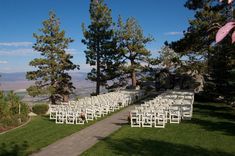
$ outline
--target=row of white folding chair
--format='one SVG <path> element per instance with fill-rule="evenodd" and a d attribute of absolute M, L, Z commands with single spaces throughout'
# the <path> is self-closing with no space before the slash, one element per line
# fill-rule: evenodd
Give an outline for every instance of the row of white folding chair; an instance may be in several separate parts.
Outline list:
<path fill-rule="evenodd" d="M 101 115 L 106 115 L 110 112 L 112 112 L 118 109 L 120 109 L 119 104 L 120 100 L 112 101 L 110 100 L 112 100 L 109 96 L 105 96 L 107 97 L 102 99 L 96 98 L 91 98 L 94 102 L 92 103 L 91 99 L 85 98 L 81 100 L 77 101 L 71 101 L 67 103 L 61 103 L 65 105 L 56 105 L 51 107 L 50 110 L 50 119 L 56 119 L 56 123 L 73 123 L 76 119 L 76 123 L 82 119 L 77 117 L 79 117 L 79 115 L 77 114 L 83 113 L 86 121 L 92 120 L 95 118 L 103 116 Z M 122 98 L 124 105 L 128 105 L 128 98 Z M 117 99 L 124 96 L 123 94 L 119 93 L 118 96 L 120 97 L 113 98 Z M 98 104 L 104 102 L 106 104 Z M 115 96 L 114 93 L 113 96 Z"/>
<path fill-rule="evenodd" d="M 179 98 L 175 99 L 168 98 L 164 98 L 160 97 L 162 98 L 156 98 L 150 101 L 152 101 L 156 103 L 160 103 L 158 102 L 163 103 L 165 102 L 168 103 L 179 104 L 177 105 L 182 104 L 193 104 L 193 98 L 189 99 L 190 98 L 178 99 Z"/>
<path fill-rule="evenodd" d="M 92 107 L 94 108 L 73 109 L 69 109 L 65 111 L 62 111 L 60 110 L 56 112 L 56 123 L 63 123 L 70 124 L 74 124 L 76 120 L 76 124 L 84 124 L 84 121 L 88 122 L 89 121 L 93 121 L 93 120 L 98 118 L 102 116 L 102 111 L 98 109 L 100 108 L 96 108 Z"/>
<path fill-rule="evenodd" d="M 193 104 L 194 100 L 194 97 L 192 96 L 185 96 L 183 97 L 171 98 L 171 97 L 168 99 L 178 100 L 185 101 L 186 100 L 191 102 L 189 103 Z"/>
<path fill-rule="evenodd" d="M 69 106 L 68 104 L 67 106 L 61 105 L 51 105 L 50 115 L 50 119 L 56 119 L 56 123 L 60 123 L 63 122 L 63 123 L 67 120 L 63 120 L 69 115 L 69 116 L 71 119 L 71 113 L 73 112 L 74 114 L 79 113 L 83 113 L 83 114 L 87 115 L 88 111 L 85 111 L 81 112 L 82 108 Z M 75 115 L 73 115 L 74 117 L 74 121 L 75 119 Z M 89 120 L 91 118 L 87 119 Z M 98 114 L 97 116 L 99 117 Z M 69 112 L 69 114 L 67 113 Z M 88 116 L 89 117 L 89 113 Z"/>
<path fill-rule="evenodd" d="M 98 102 L 99 101 L 95 102 L 92 102 L 88 100 L 83 102 L 90 105 L 94 105 L 99 104 L 97 105 L 101 104 L 105 105 L 106 104 L 112 104 L 113 106 L 114 103 L 114 101 L 108 101 Z M 117 104 L 117 101 L 115 101 L 116 102 Z"/>
<path fill-rule="evenodd" d="M 193 106 L 192 104 L 174 104 L 174 103 L 170 105 L 164 104 L 159 104 L 161 105 L 171 107 L 178 107 L 179 111 L 180 111 L 180 115 L 182 119 L 190 119 L 192 118 Z M 157 107 L 158 107 L 158 105 L 154 105 Z"/>
<path fill-rule="evenodd" d="M 165 92 L 161 94 L 164 95 L 185 95 L 183 96 L 187 95 L 191 95 L 194 96 L 194 93 L 192 92 L 181 92 L 174 91 L 170 92 Z"/>
<path fill-rule="evenodd" d="M 180 112 L 173 109 L 169 109 L 169 111 L 167 111 L 164 109 L 159 109 L 157 110 L 146 110 L 139 112 L 139 110 L 135 110 L 131 111 L 130 115 L 131 123 L 131 127 L 150 127 L 161 128 L 165 128 L 165 125 L 168 121 L 169 119 L 170 123 L 180 123 Z"/>
<path fill-rule="evenodd" d="M 78 122 L 78 118 L 80 122 L 79 123 L 81 123 L 81 119 L 76 116 L 76 111 L 72 110 L 71 108 L 74 108 L 70 106 L 69 109 L 70 107 L 70 111 L 66 110 L 69 108 L 65 109 L 62 109 L 58 111 L 58 109 L 56 112 L 58 117 L 56 118 L 55 116 L 56 120 L 56 123 L 64 123 L 66 121 L 67 124 L 72 123 L 76 119 L 76 123 L 78 123 Z M 86 108 L 86 110 L 84 114 L 85 114 L 85 120 L 87 121 L 94 120 L 94 118 L 97 118 L 102 116 L 103 115 L 107 115 L 108 113 L 109 112 L 102 109 L 99 108 L 101 107 L 97 107 L 93 106 L 93 107 L 89 109 L 90 108 Z M 110 111 L 113 111 L 117 109 L 117 108 L 118 107 L 113 107 L 113 110 Z M 92 107 L 90 106 L 85 106 L 88 107 Z M 72 112 L 73 114 L 73 115 L 71 114 Z M 70 112 L 69 114 L 67 113 Z"/>
<path fill-rule="evenodd" d="M 170 94 L 183 95 L 194 95 L 194 93 L 193 92 L 183 91 L 168 91 L 170 92 L 165 92 L 165 94 Z"/>
<path fill-rule="evenodd" d="M 164 104 L 177 105 L 181 105 L 180 108 L 182 110 L 180 110 L 182 118 L 186 118 L 191 119 L 193 110 L 194 94 L 190 92 L 173 92 L 169 93 L 166 93 L 162 94 L 154 99 L 154 102 L 157 103 Z M 165 98 L 170 98 L 167 100 L 169 101 L 164 101 Z M 174 100 L 172 102 L 170 101 L 168 100 Z"/>
<path fill-rule="evenodd" d="M 158 104 L 172 104 L 175 102 L 173 100 L 169 99 L 155 99 L 151 100 L 145 103 Z"/>
<path fill-rule="evenodd" d="M 194 101 L 194 96 L 192 95 L 185 95 L 183 96 L 178 96 L 175 98 L 173 99 L 179 99 L 186 100 L 190 100 L 193 105 Z M 170 98 L 172 98 L 171 96 Z"/>
<path fill-rule="evenodd" d="M 142 109 L 153 108 L 157 109 L 159 106 L 169 107 L 172 106 L 172 107 L 176 106 L 178 107 L 180 112 L 180 116 L 184 119 L 191 119 L 193 110 L 193 106 L 190 104 L 179 104 L 169 103 L 171 102 L 167 103 L 157 103 L 149 102 L 145 102 L 145 104 L 141 104 L 141 106 L 144 108 Z"/>
<path fill-rule="evenodd" d="M 56 112 L 61 111 L 66 111 L 67 110 L 67 106 L 65 105 L 49 105 L 49 107 L 50 119 L 56 119 Z"/>
<path fill-rule="evenodd" d="M 56 124 L 62 124 L 64 123 L 69 124 L 83 124 L 88 121 L 87 118 L 86 114 L 82 113 L 84 112 L 78 111 L 57 111 L 56 114 L 56 121 L 55 119 Z"/>
<path fill-rule="evenodd" d="M 194 98 L 193 96 L 187 97 L 189 96 L 185 96 L 184 99 L 178 99 L 178 98 L 174 100 L 173 101 L 172 105 L 180 105 L 181 109 L 181 115 L 183 119 L 191 119 L 193 110 L 193 102 Z"/>
<path fill-rule="evenodd" d="M 117 101 L 110 101 L 105 104 L 101 106 L 107 106 L 109 110 L 109 112 L 114 112 L 114 111 L 119 109 L 119 105 Z M 106 109 L 107 109 L 107 108 L 106 107 Z"/>
<path fill-rule="evenodd" d="M 151 110 L 157 111 L 161 110 L 159 111 L 164 111 L 166 116 L 165 117 L 166 120 L 164 121 L 167 123 L 169 119 L 170 123 L 179 123 L 181 119 L 181 107 L 174 105 L 170 105 L 164 104 L 166 105 L 153 105 L 150 107 L 148 108 Z"/>

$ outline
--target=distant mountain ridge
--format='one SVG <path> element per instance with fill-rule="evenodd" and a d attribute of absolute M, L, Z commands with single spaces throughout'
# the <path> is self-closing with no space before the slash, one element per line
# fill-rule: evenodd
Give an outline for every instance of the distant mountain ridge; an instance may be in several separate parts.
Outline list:
<path fill-rule="evenodd" d="M 26 73 L 24 72 L 18 72 L 16 73 L 0 73 L 1 77 L 0 78 L 0 82 L 7 81 L 24 81 L 27 79 L 25 77 Z"/>
<path fill-rule="evenodd" d="M 27 88 L 35 82 L 31 81 L 28 81 L 25 76 L 26 74 L 26 72 L 19 72 L 17 73 L 0 73 L 1 77 L 0 78 L 0 89 L 5 90 L 14 90 L 25 89 Z M 82 72 L 71 72 L 70 75 L 72 76 L 72 80 L 75 87 L 79 90 L 83 90 L 86 88 L 94 88 L 95 84 L 92 82 L 88 80 L 86 80 L 87 74 L 88 73 Z"/>
<path fill-rule="evenodd" d="M 0 78 L 0 82 L 9 81 L 7 82 L 12 81 L 27 81 L 26 76 L 26 72 L 16 72 L 14 73 L 0 73 L 1 77 Z M 71 75 L 73 79 L 78 80 L 85 80 L 87 75 L 87 73 L 83 72 L 71 72 L 70 75 Z"/>

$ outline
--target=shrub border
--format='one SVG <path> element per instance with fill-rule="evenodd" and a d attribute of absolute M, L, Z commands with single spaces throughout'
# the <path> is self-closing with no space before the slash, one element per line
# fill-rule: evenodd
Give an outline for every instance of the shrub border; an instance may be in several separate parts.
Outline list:
<path fill-rule="evenodd" d="M 29 117 L 29 119 L 24 123 L 18 126 L 8 130 L 1 132 L 0 135 L 4 134 L 19 128 L 24 126 L 28 124 L 31 120 L 31 117 Z"/>

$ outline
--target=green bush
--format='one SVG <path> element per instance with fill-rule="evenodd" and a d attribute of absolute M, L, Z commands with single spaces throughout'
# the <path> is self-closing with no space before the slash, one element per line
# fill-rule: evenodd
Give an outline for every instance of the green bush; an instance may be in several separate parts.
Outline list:
<path fill-rule="evenodd" d="M 33 106 L 32 109 L 34 113 L 38 115 L 42 115 L 46 114 L 47 110 L 48 112 L 49 106 L 46 104 L 37 104 Z"/>
<path fill-rule="evenodd" d="M 29 106 L 27 104 L 23 103 L 21 103 L 21 107 L 20 112 L 21 110 L 21 115 L 28 116 L 28 114 L 30 111 Z"/>
<path fill-rule="evenodd" d="M 17 116 L 6 116 L 8 117 L 4 117 L 0 119 L 0 125 L 1 127 L 5 127 L 6 129 L 6 127 L 17 126 L 20 124 L 18 119 Z"/>
<path fill-rule="evenodd" d="M 27 121 L 28 117 L 29 109 L 28 105 L 20 101 L 19 97 L 14 93 L 12 91 L 5 95 L 1 92 L 0 93 L 0 127 L 12 127 L 17 126 L 23 122 Z M 19 105 L 20 107 L 20 113 L 19 110 Z"/>
<path fill-rule="evenodd" d="M 26 156 L 26 151 L 29 145 L 28 146 L 28 142 L 25 141 L 21 144 L 17 144 L 13 142 L 9 143 L 5 144 L 7 143 L 2 143 L 0 146 L 0 156 Z"/>

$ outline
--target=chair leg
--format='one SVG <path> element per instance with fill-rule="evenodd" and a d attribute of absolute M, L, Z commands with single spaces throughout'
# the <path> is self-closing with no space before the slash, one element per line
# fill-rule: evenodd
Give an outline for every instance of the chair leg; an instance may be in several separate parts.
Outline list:
<path fill-rule="evenodd" d="M 60 113 L 56 113 L 56 124 L 63 124 L 64 122 L 64 115 Z"/>
<path fill-rule="evenodd" d="M 140 118 L 138 117 L 131 117 L 131 127 L 141 127 Z"/>
<path fill-rule="evenodd" d="M 164 115 L 158 115 L 155 117 L 154 126 L 156 128 L 165 128 L 165 119 Z"/>
<path fill-rule="evenodd" d="M 171 114 L 170 115 L 170 123 L 175 123 L 179 124 L 180 122 L 180 117 L 179 113 L 175 114 L 175 113 Z"/>
<path fill-rule="evenodd" d="M 152 117 L 148 117 L 150 116 L 146 117 L 143 117 L 142 120 L 142 127 L 152 127 Z"/>

